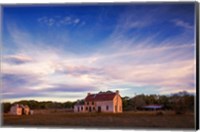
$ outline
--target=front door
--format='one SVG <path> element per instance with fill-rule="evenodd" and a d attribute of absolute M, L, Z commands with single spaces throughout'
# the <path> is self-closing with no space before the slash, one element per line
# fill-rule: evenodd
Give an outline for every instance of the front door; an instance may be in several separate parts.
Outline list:
<path fill-rule="evenodd" d="M 98 106 L 98 112 L 101 112 L 101 108 L 102 107 Z"/>
<path fill-rule="evenodd" d="M 91 107 L 89 107 L 89 112 L 91 112 Z"/>

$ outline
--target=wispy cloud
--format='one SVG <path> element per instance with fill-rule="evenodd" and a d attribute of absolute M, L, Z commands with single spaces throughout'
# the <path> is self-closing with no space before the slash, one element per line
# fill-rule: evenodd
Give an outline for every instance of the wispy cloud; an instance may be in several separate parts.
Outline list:
<path fill-rule="evenodd" d="M 195 58 L 194 53 L 195 45 L 192 39 L 192 30 L 184 30 L 172 37 L 165 37 L 165 39 L 160 39 L 163 35 L 163 31 L 156 31 L 147 35 L 143 35 L 149 30 L 139 31 L 147 28 L 155 22 L 160 15 L 154 15 L 150 16 L 148 13 L 141 17 L 128 14 L 122 14 L 108 33 L 107 37 L 96 36 L 104 39 L 98 42 L 98 39 L 92 42 L 88 41 L 84 43 L 80 37 L 70 35 L 62 30 L 59 30 L 59 36 L 64 35 L 57 38 L 55 35 L 43 34 L 48 40 L 37 37 L 36 39 L 34 34 L 15 25 L 8 26 L 8 31 L 13 44 L 17 47 L 13 52 L 5 52 L 2 63 L 3 85 L 3 94 L 5 99 L 12 98 L 27 98 L 42 99 L 53 98 L 52 95 L 58 99 L 71 99 L 84 98 L 87 92 L 95 92 L 107 90 L 113 90 L 120 89 L 122 96 L 132 96 L 136 93 L 154 93 L 158 94 L 174 92 L 185 90 L 195 93 Z M 79 17 L 71 16 L 60 17 L 62 16 L 54 16 L 50 17 L 40 17 L 37 22 L 49 26 L 64 26 L 81 25 L 85 22 Z M 181 20 L 177 19 L 172 21 L 175 25 L 187 29 L 191 29 L 191 25 Z M 83 34 L 83 36 L 92 35 L 99 31 L 95 28 L 94 30 L 84 29 L 85 30 L 72 31 Z M 67 39 L 72 37 L 72 41 L 64 41 Z M 154 10 L 149 13 L 154 13 L 159 10 Z M 88 51 L 83 51 L 83 46 Z M 79 38 L 81 41 L 74 41 Z M 60 45 L 64 43 L 64 48 Z M 101 33 L 105 30 L 101 29 Z M 87 34 L 83 31 L 87 30 Z M 166 21 L 164 19 L 161 23 Z M 56 42 L 54 45 L 52 41 Z M 72 46 L 76 52 L 73 51 Z M 7 46 L 5 42 L 5 47 Z"/>
<path fill-rule="evenodd" d="M 9 55 L 4 57 L 3 60 L 6 61 L 10 62 L 11 63 L 20 64 L 27 63 L 33 60 L 32 59 L 32 58 L 28 56 L 24 55 L 19 55 L 21 54 L 17 55 Z"/>
<path fill-rule="evenodd" d="M 132 91 L 139 86 L 142 92 L 142 87 L 147 87 L 158 93 L 166 93 L 168 89 L 172 89 L 171 91 L 185 90 L 194 91 L 194 87 L 190 87 L 189 85 L 194 79 L 195 62 L 193 53 L 187 51 L 194 49 L 194 44 L 177 45 L 173 46 L 176 41 L 172 40 L 167 44 L 157 45 L 147 47 L 151 39 L 145 42 L 139 42 L 134 46 L 130 46 L 130 42 L 126 39 L 122 39 L 116 43 L 103 47 L 98 52 L 90 54 L 87 56 L 83 56 L 70 54 L 59 49 L 59 51 L 54 51 L 54 49 L 48 50 L 44 52 L 43 46 L 39 47 L 37 46 L 38 52 L 31 52 L 31 48 L 24 49 L 26 47 L 19 45 L 19 51 L 12 55 L 4 56 L 4 58 L 15 58 L 15 59 L 27 61 L 27 63 L 22 63 L 19 65 L 14 63 L 12 64 L 6 61 L 3 61 L 2 66 L 2 71 L 4 75 L 14 74 L 14 76 L 7 78 L 5 83 L 12 84 L 5 93 L 11 92 L 11 87 L 16 87 L 20 80 L 28 83 L 19 83 L 22 85 L 17 88 L 12 88 L 16 94 L 16 95 L 21 93 L 16 91 L 27 91 L 28 93 L 33 91 L 43 93 L 51 93 L 56 91 L 65 92 L 70 92 L 75 91 L 79 93 L 83 92 L 103 90 L 114 89 L 117 87 L 122 89 L 124 94 L 133 93 Z M 19 43 L 27 43 L 23 41 L 18 41 L 21 39 L 15 39 Z M 36 83 L 30 82 L 28 81 L 37 79 Z M 35 79 L 31 79 L 26 76 L 35 77 Z M 121 48 L 121 43 L 123 43 L 123 48 Z M 34 47 L 35 46 L 29 43 L 29 45 Z M 112 45 L 116 45 L 114 49 Z M 23 53 L 22 51 L 20 48 L 23 48 Z M 117 41 L 113 40 L 111 41 L 115 42 Z M 34 55 L 34 61 L 32 58 Z"/>
<path fill-rule="evenodd" d="M 186 29 L 193 29 L 194 27 L 190 24 L 182 20 L 178 19 L 175 19 L 171 21 L 177 26 L 182 27 Z"/>
<path fill-rule="evenodd" d="M 54 26 L 52 25 L 56 26 L 71 25 L 78 25 L 78 24 L 82 25 L 84 25 L 82 24 L 86 22 L 80 20 L 79 18 L 75 17 L 67 16 L 63 17 L 59 16 L 49 17 L 43 16 L 45 17 L 38 18 L 38 22 L 42 24 L 44 24 L 48 26 Z"/>

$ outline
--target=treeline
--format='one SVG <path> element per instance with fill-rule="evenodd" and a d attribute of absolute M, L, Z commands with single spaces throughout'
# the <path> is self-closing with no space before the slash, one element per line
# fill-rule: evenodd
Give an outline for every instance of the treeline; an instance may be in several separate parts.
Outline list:
<path fill-rule="evenodd" d="M 3 108 L 3 112 L 6 113 L 10 111 L 11 106 L 13 106 L 15 104 L 19 104 L 28 105 L 30 109 L 34 109 L 32 110 L 37 109 L 61 109 L 68 108 L 70 109 L 71 107 L 71 110 L 76 103 L 76 101 L 73 102 L 69 101 L 63 103 L 59 102 L 46 101 L 38 102 L 40 101 L 30 100 L 20 100 L 22 101 L 18 101 L 13 103 L 5 102 L 1 105 L 4 105 L 2 106 Z"/>
<path fill-rule="evenodd" d="M 161 105 L 163 110 L 173 110 L 178 114 L 185 113 L 183 112 L 189 111 L 193 111 L 194 113 L 194 105 L 195 99 L 194 95 L 190 94 L 185 91 L 181 92 L 179 92 L 174 94 L 168 95 L 170 96 L 164 95 L 147 95 L 141 94 L 134 97 L 133 98 L 125 97 L 122 98 L 123 104 L 123 110 L 126 111 L 139 110 L 143 110 L 143 107 L 147 105 Z"/>
<path fill-rule="evenodd" d="M 164 110 L 173 110 L 177 112 L 175 113 L 183 113 L 187 111 L 194 111 L 194 95 L 192 95 L 184 91 L 178 93 L 167 96 L 168 95 L 145 95 L 143 94 L 137 95 L 131 98 L 129 97 L 122 97 L 123 107 L 123 111 L 143 110 L 143 106 L 150 105 L 160 105 L 164 106 L 161 108 Z M 9 112 L 10 109 L 12 105 L 16 104 L 20 104 L 27 105 L 32 109 L 65 109 L 63 108 L 73 109 L 73 107 L 76 103 L 76 101 L 73 102 L 69 101 L 62 103 L 58 102 L 46 101 L 38 102 L 40 101 L 30 100 L 21 100 L 23 101 L 13 102 L 15 103 L 4 102 L 3 105 L 3 112 Z"/>

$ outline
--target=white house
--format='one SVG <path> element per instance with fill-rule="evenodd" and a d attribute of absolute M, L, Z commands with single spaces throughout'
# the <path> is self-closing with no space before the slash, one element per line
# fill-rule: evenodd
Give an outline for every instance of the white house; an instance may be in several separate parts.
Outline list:
<path fill-rule="evenodd" d="M 122 108 L 122 100 L 118 90 L 115 92 L 108 91 L 106 92 L 100 92 L 96 94 L 92 94 L 88 93 L 88 94 L 84 100 L 84 103 L 82 103 L 78 102 L 74 107 L 74 112 L 106 112 L 117 113 L 121 113 L 123 111 Z"/>

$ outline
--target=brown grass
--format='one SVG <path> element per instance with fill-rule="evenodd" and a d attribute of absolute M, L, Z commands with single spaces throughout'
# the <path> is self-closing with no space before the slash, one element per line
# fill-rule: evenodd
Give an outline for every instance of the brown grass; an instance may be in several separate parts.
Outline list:
<path fill-rule="evenodd" d="M 3 120 L 3 126 L 29 126 L 33 127 L 35 126 L 39 127 L 40 126 L 45 127 L 43 126 L 54 127 L 96 127 L 101 128 L 99 127 L 106 128 L 138 128 L 169 129 L 194 129 L 194 114 L 192 113 L 187 113 L 183 115 L 177 115 L 173 113 L 175 112 L 161 112 L 164 114 L 157 114 L 157 112 L 125 112 L 120 114 L 116 114 L 108 113 L 110 114 L 102 113 L 77 113 L 62 111 L 53 110 L 51 111 L 35 112 L 35 114 L 26 116 L 27 115 L 20 116 L 16 116 L 5 114 L 4 113 Z"/>

